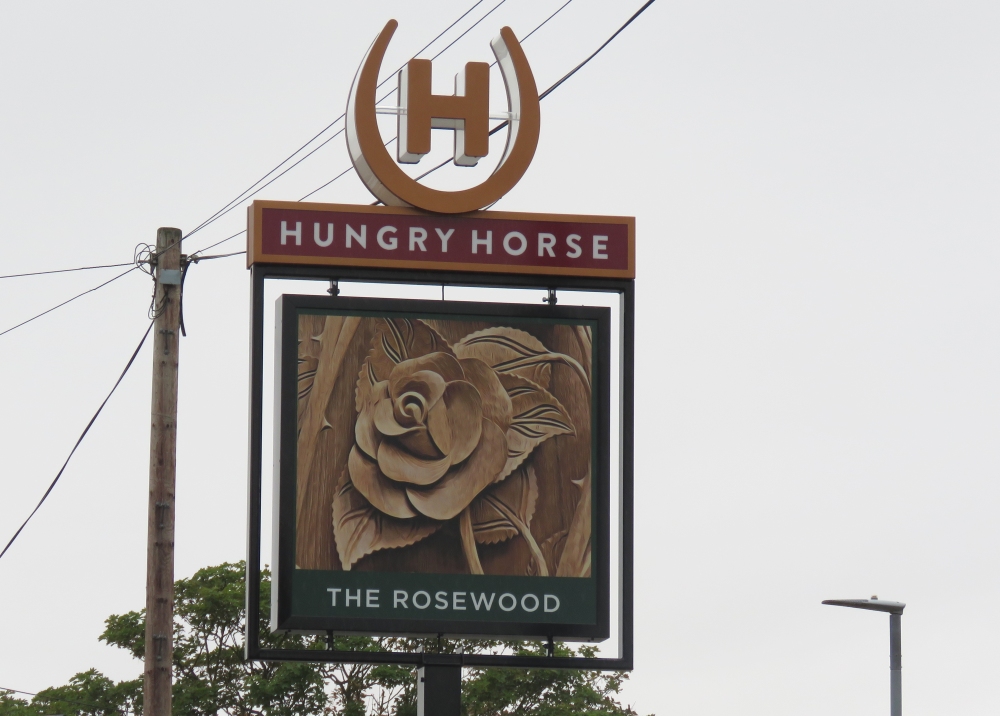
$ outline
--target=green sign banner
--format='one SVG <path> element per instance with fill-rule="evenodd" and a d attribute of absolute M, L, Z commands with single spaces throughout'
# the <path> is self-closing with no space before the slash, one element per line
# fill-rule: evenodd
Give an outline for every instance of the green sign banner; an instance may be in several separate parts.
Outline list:
<path fill-rule="evenodd" d="M 299 570 L 294 574 L 292 608 L 294 614 L 312 617 L 415 619 L 466 621 L 528 622 L 596 624 L 596 585 L 594 579 L 520 577 L 481 575 L 408 574 Z"/>

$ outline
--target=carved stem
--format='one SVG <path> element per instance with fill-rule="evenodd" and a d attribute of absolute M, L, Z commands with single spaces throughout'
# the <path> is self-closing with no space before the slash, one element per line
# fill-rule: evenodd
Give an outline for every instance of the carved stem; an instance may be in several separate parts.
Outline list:
<path fill-rule="evenodd" d="M 501 501 L 487 497 L 486 499 L 509 520 L 518 530 L 520 534 L 527 544 L 539 567 L 540 576 L 546 577 L 549 576 L 548 568 L 543 555 L 528 527 L 520 518 Z"/>
<path fill-rule="evenodd" d="M 577 374 L 581 381 L 590 390 L 591 382 L 587 371 L 578 361 L 567 355 L 555 352 L 537 352 L 518 359 L 511 360 L 501 365 L 494 366 L 494 370 L 499 370 L 506 373 L 510 373 L 519 368 L 535 365 L 539 363 L 561 363 L 569 367 Z"/>
<path fill-rule="evenodd" d="M 484 574 L 479 558 L 471 518 L 471 505 L 465 508 L 461 513 L 459 519 L 460 532 L 463 551 L 467 561 L 470 573 L 475 574 Z"/>

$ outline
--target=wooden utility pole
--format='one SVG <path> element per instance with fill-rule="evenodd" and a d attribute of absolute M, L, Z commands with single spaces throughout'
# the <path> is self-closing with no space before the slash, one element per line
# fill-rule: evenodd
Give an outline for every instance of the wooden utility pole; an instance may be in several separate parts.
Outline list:
<path fill-rule="evenodd" d="M 171 716 L 174 591 L 174 549 L 176 450 L 176 436 L 181 296 L 181 230 L 161 227 L 157 233 L 155 260 L 154 333 L 148 519 L 144 689 L 144 716 Z"/>

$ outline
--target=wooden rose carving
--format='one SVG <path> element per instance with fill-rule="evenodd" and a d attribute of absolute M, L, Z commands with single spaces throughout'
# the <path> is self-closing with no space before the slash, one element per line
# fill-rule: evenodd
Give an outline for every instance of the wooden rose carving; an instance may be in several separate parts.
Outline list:
<path fill-rule="evenodd" d="M 415 544 L 455 520 L 469 572 L 482 574 L 477 545 L 493 543 L 519 535 L 526 543 L 540 574 L 547 574 L 546 562 L 528 527 L 538 492 L 530 456 L 537 446 L 554 436 L 576 432 L 567 409 L 545 388 L 553 362 L 569 366 L 589 388 L 588 371 L 570 356 L 548 350 L 537 338 L 516 328 L 494 327 L 476 331 L 451 344 L 427 320 L 378 317 L 369 350 L 356 380 L 354 439 L 333 500 L 333 526 L 340 563 L 346 571 L 361 558 L 376 551 Z"/>

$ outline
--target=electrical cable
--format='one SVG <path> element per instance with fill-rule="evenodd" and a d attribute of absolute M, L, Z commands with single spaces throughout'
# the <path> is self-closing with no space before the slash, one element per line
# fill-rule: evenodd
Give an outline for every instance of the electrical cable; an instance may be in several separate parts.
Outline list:
<path fill-rule="evenodd" d="M 621 32 L 644 12 L 656 0 L 649 0 L 638 10 L 594 52 L 538 96 L 540 101 L 544 99 L 588 63 L 617 37 Z M 415 180 L 419 180 L 440 169 L 453 160 L 449 158 L 416 177 Z M 509 120 L 504 120 L 489 132 L 490 136 L 504 128 L 509 124 Z M 380 205 L 382 201 L 376 201 L 371 205 Z"/>
<path fill-rule="evenodd" d="M 72 268 L 23 273 L 18 274 L 4 275 L 0 276 L 0 280 L 5 279 L 45 275 L 72 272 L 99 269 L 121 267 L 134 265 L 131 263 L 119 263 L 117 264 L 97 265 Z"/>
<path fill-rule="evenodd" d="M 301 202 L 333 183 L 342 177 L 353 169 L 353 165 L 346 169 L 329 181 L 313 190 L 302 197 L 297 201 Z"/>
<path fill-rule="evenodd" d="M 77 441 L 63 465 L 39 502 L 0 553 L 0 558 L 2 558 L 50 494 L 63 473 L 73 455 L 110 398 L 133 363 L 153 326 L 151 321 L 140 342 L 129 361 L 108 395 L 101 404 Z M 228 204 L 181 239 L 189 237 L 223 216 L 234 208 L 251 191 L 262 181 L 272 174 L 339 121 L 346 115 L 341 115 L 302 146 Z M 128 270 L 97 286 L 81 293 L 31 318 L 1 332 L 0 337 L 53 311 L 87 294 L 99 289 L 137 269 L 139 265 L 127 264 L 120 264 L 131 266 Z M 258 188 L 251 196 L 275 181 L 324 146 L 341 133 L 341 129 L 292 165 L 275 177 Z M 417 55 L 424 51 L 484 1 L 478 0 L 470 8 L 420 50 L 416 53 Z M 244 230 L 211 245 L 192 255 L 193 258 L 200 253 L 223 243 L 244 233 Z M 238 255 L 246 252 L 235 252 L 230 254 L 194 258 L 195 261 Z M 484 19 L 507 0 L 501 0 L 498 4 L 479 20 L 472 28 Z M 43 273 L 58 273 L 66 270 L 58 270 L 25 275 L 39 275 Z M 455 42 L 466 34 L 469 30 L 462 34 L 447 47 L 451 47 Z M 381 82 L 379 88 L 386 83 L 395 73 Z"/>
<path fill-rule="evenodd" d="M 98 710 L 104 710 L 106 706 L 101 706 L 96 704 L 61 698 L 55 698 L 50 701 L 50 703 L 70 703 L 89 707 Z M 0 692 L 6 692 L 22 694 L 32 696 L 38 696 L 38 693 L 17 690 L 4 687 L 0 687 Z"/>
<path fill-rule="evenodd" d="M 648 0 L 636 12 L 590 55 L 568 72 L 560 79 L 539 95 L 540 102 L 592 60 L 649 7 L 656 0 Z M 448 49 L 507 0 L 501 0 L 498 4 L 434 57 L 435 58 Z M 525 36 L 526 40 L 570 4 L 573 0 L 568 0 Z M 348 167 L 334 178 L 300 198 L 300 202 L 330 185 L 348 173 L 352 168 Z M 453 160 L 447 159 L 416 177 L 415 181 L 421 179 L 442 168 Z M 320 148 L 319 146 L 307 155 L 256 191 L 258 192 L 291 169 Z M 489 131 L 490 137 L 508 126 L 509 121 L 505 120 Z M 240 235 L 236 234 L 201 250 L 206 250 Z M 345 130 L 341 129 L 322 144 L 325 144 Z M 393 76 L 391 75 L 378 85 L 380 87 Z M 382 101 L 392 93 L 390 92 L 378 101 Z M 381 201 L 375 201 L 372 205 L 380 205 Z"/>
<path fill-rule="evenodd" d="M 283 160 L 234 199 L 182 238 L 189 237 L 225 215 L 241 202 L 257 193 L 274 181 L 276 177 L 263 186 L 257 187 L 272 174 L 283 166 L 335 125 L 339 121 L 345 118 L 346 114 L 341 114 L 323 129 L 294 152 Z M 478 0 L 473 5 L 428 43 L 412 56 L 415 57 L 424 51 L 451 29 L 483 2 L 485 0 Z M 378 85 L 379 89 L 397 73 L 391 73 Z M 322 146 L 341 133 L 342 129 L 323 142 Z M 320 146 L 308 153 L 307 157 L 320 148 Z M 299 160 L 293 167 L 299 164 L 303 160 Z"/>
<path fill-rule="evenodd" d="M 557 15 L 570 4 L 574 0 L 567 0 L 567 1 L 529 32 L 525 36 L 520 42 L 524 42 L 534 34 Z M 329 181 L 300 198 L 298 201 L 302 201 L 335 182 L 350 171 L 352 167 L 349 167 Z M 415 178 L 418 180 L 448 163 L 451 160 L 447 160 L 440 165 L 421 175 Z M 505 120 L 495 127 L 490 132 L 491 135 L 503 128 L 507 126 L 508 122 Z M 396 90 L 394 89 L 375 102 L 377 104 L 387 98 Z M 495 60 L 491 65 L 491 67 L 497 65 Z M 377 205 L 382 202 L 374 202 L 373 205 Z M 388 144 L 395 140 L 390 140 Z"/>
<path fill-rule="evenodd" d="M 201 249 L 189 255 L 189 259 L 194 259 L 200 255 L 201 253 L 217 246 L 241 235 L 246 233 L 246 229 L 239 232 L 217 242 Z M 300 202 L 324 188 L 349 172 L 354 166 L 348 168 L 329 181 L 298 200 Z M 396 140 L 392 138 L 384 145 L 387 146 Z M 288 168 L 282 175 L 296 166 L 294 165 Z M 280 177 L 281 175 L 279 175 L 270 181 L 273 181 Z M 338 134 L 344 130 L 340 130 L 337 134 L 333 135 L 331 139 Z M 266 184 L 260 188 L 261 190 L 267 186 Z M 301 159 L 306 159 L 309 155 L 307 155 Z"/>
<path fill-rule="evenodd" d="M 201 258 L 199 254 L 246 233 L 246 229 L 244 229 L 230 236 L 193 253 L 189 256 L 189 260 L 197 261 Z"/>
<path fill-rule="evenodd" d="M 574 1 L 568 0 L 520 40 L 523 43 L 548 22 L 562 11 L 566 7 Z M 436 59 L 446 50 L 463 37 L 490 14 L 507 0 L 503 0 L 466 31 L 444 49 L 431 58 Z M 395 88 L 375 102 L 377 104 L 396 92 L 398 88 Z M 493 61 L 489 67 L 494 67 L 498 61 Z"/>
<path fill-rule="evenodd" d="M 629 19 L 596 50 L 589 56 L 576 66 L 539 96 L 540 101 L 547 96 L 593 59 L 650 6 L 656 1 L 654 0 L 647 0 Z"/>
<path fill-rule="evenodd" d="M 213 255 L 203 256 L 199 256 L 196 258 L 191 260 L 190 263 L 197 263 L 201 261 L 208 260 L 225 258 L 240 255 L 245 255 L 247 251 L 243 250 L 243 251 L 232 252 L 230 253 Z"/>
<path fill-rule="evenodd" d="M 345 116 L 341 115 L 236 198 L 189 233 L 184 238 L 188 237 L 228 213 L 251 191 L 269 176 L 304 149 Z M 0 280 L 14 278 L 38 276 L 79 271 L 132 266 L 128 263 L 118 263 L 6 275 L 0 275 Z M 501 0 L 497 4 L 444 48 L 435 54 L 431 59 L 437 59 L 507 1 Z M 264 189 L 342 133 L 345 129 L 341 129 L 292 165 L 257 189 L 254 194 Z M 478 0 L 458 18 L 416 53 L 414 57 L 423 52 L 481 4 L 485 0 Z M 574 0 L 568 0 L 525 36 L 521 41 L 525 41 L 547 23 Z M 336 181 L 349 172 L 349 167 L 329 181 L 300 198 L 298 201 L 303 201 Z M 191 256 L 196 256 L 206 250 L 238 236 L 245 232 L 241 232 L 200 250 Z M 395 88 L 378 100 L 380 102 L 397 92 Z M 49 310 L 54 310 L 81 296 L 77 296 Z M 380 83 L 380 88 L 397 73 L 393 73 Z M 0 335 L 20 327 L 23 323 L 3 331 Z M 29 322 L 46 314 L 42 313 L 24 323 Z M 507 125 L 505 123 L 498 126 L 495 130 Z M 96 290 L 106 283 L 91 290 Z"/>
<path fill-rule="evenodd" d="M 39 502 L 15 533 L 0 553 L 0 560 L 4 556 L 29 522 L 38 511 L 52 491 L 64 472 L 74 454 L 133 364 L 150 332 L 154 324 L 150 322 L 142 337 L 117 380 L 92 417 L 77 440 L 59 471 Z"/>
<path fill-rule="evenodd" d="M 501 0 L 496 5 L 462 33 L 444 48 L 432 57 L 432 59 L 436 59 L 439 57 L 465 36 L 496 10 L 506 2 L 506 0 Z"/>
<path fill-rule="evenodd" d="M 84 429 L 55 477 L 38 503 L 14 534 L 0 553 L 0 559 L 4 556 L 46 500 L 60 479 L 76 451 L 135 361 L 153 326 L 151 321 L 122 372 Z M 252 196 L 288 172 L 345 130 L 341 129 L 292 165 L 258 188 L 259 184 L 293 158 L 345 116 L 341 115 L 227 205 L 182 238 L 187 238 L 209 225 L 230 211 L 252 191 Z M 127 264 L 104 265 L 0 276 L 1 279 L 126 266 L 131 266 L 128 270 L 41 313 L 1 332 L 2 336 L 55 310 L 87 294 L 95 291 L 138 269 L 139 265 Z M 544 99 L 592 60 L 651 5 L 656 0 L 647 0 L 624 24 L 590 55 L 540 95 L 539 100 Z M 191 256 L 195 261 L 229 257 L 244 254 L 244 251 L 212 256 L 198 256 L 198 254 L 243 234 L 244 230 L 200 250 Z M 507 1 L 501 0 L 497 4 L 457 38 L 433 57 L 437 58 Z M 474 5 L 416 54 L 420 54 L 484 1 L 479 0 Z M 573 1 L 568 0 L 523 39 L 526 39 Z M 301 200 L 328 186 L 347 173 L 347 169 L 322 186 L 306 195 Z M 448 159 L 416 178 L 422 178 L 448 164 Z M 490 131 L 491 135 L 502 129 L 510 123 L 506 120 Z M 2 689 L 10 692 L 37 695 L 10 689 Z M 389 75 L 378 87 L 383 86 L 394 75 Z M 84 703 L 60 699 L 69 703 Z"/>
<path fill-rule="evenodd" d="M 133 265 L 128 270 L 98 285 L 72 297 L 26 320 L 0 332 L 0 337 L 37 319 L 42 317 L 55 310 L 72 302 L 113 282 L 138 269 L 138 266 Z"/>
<path fill-rule="evenodd" d="M 240 202 L 251 198 L 266 188 L 303 162 L 345 131 L 345 129 L 341 128 L 321 143 L 284 170 L 257 188 L 250 194 L 240 199 Z M 210 220 L 205 223 L 181 238 L 188 238 L 198 231 L 224 216 L 241 205 L 238 201 L 219 213 Z"/>
<path fill-rule="evenodd" d="M 542 27 L 562 11 L 566 7 L 574 0 L 567 0 L 566 2 L 544 20 L 530 32 L 519 41 L 523 43 Z"/>

